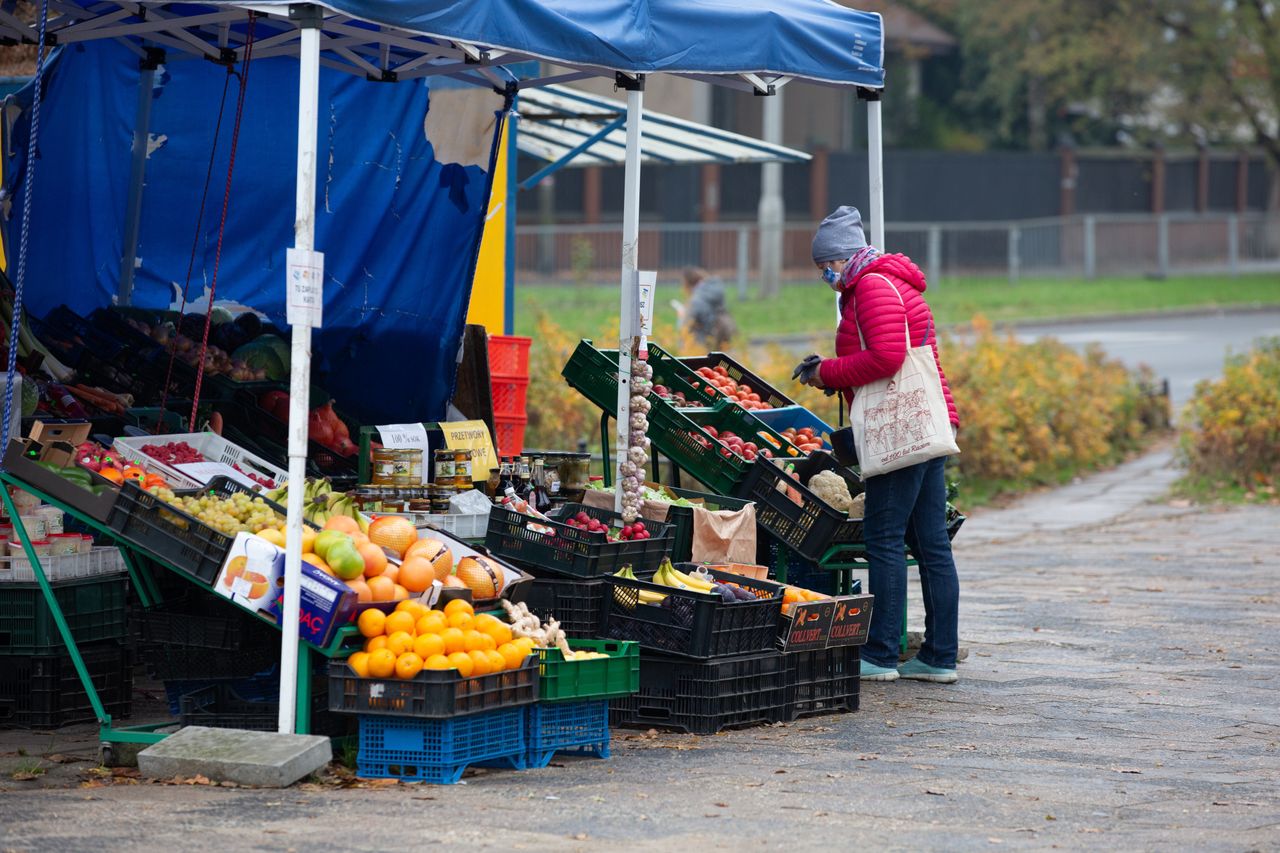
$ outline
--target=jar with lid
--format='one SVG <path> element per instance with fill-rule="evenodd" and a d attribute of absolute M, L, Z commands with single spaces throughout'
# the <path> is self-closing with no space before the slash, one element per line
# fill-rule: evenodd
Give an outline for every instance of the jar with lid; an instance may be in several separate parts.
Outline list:
<path fill-rule="evenodd" d="M 471 489 L 473 485 L 472 469 L 473 464 L 472 449 L 461 448 L 454 450 L 453 463 L 454 461 L 455 478 L 454 485 L 460 491 L 465 491 Z"/>
<path fill-rule="evenodd" d="M 456 492 L 456 487 L 441 485 L 436 487 L 430 499 L 431 511 L 434 514 L 448 514 L 450 511 L 450 499 Z"/>
<path fill-rule="evenodd" d="M 394 484 L 396 474 L 397 450 L 390 448 L 376 448 L 373 452 L 373 464 L 370 481 L 372 485 L 381 486 L 390 486 Z"/>
<path fill-rule="evenodd" d="M 454 464 L 454 451 L 450 449 L 439 449 L 434 452 L 433 482 L 438 485 L 453 485 L 456 481 L 456 474 Z"/>
<path fill-rule="evenodd" d="M 408 462 L 409 469 L 408 480 L 409 478 L 408 486 L 415 489 L 421 486 L 423 482 L 424 452 L 420 449 L 410 449 L 404 451 Z"/>
<path fill-rule="evenodd" d="M 495 498 L 499 493 L 499 485 L 501 481 L 501 473 L 499 468 L 490 468 L 485 490 L 488 497 Z"/>
<path fill-rule="evenodd" d="M 412 485 L 413 456 L 417 451 L 401 449 L 394 451 L 393 485 L 399 488 L 405 488 Z"/>

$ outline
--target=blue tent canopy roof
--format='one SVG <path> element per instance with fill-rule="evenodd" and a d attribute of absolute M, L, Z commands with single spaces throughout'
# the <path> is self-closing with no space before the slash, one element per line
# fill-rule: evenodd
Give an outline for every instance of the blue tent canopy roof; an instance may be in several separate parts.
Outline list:
<path fill-rule="evenodd" d="M 328 0 L 318 6 L 324 13 L 322 45 L 325 65 L 376 79 L 394 80 L 443 74 L 461 76 L 481 85 L 502 87 L 514 77 L 502 67 L 535 58 L 569 69 L 557 78 L 668 73 L 765 92 L 794 78 L 834 86 L 883 87 L 883 29 L 880 14 L 852 10 L 829 0 L 449 0 Z M 300 7 L 283 0 L 248 3 L 211 0 L 198 4 L 77 0 L 60 0 L 48 29 L 59 44 L 108 38 L 121 40 L 140 53 L 140 42 L 215 59 L 243 46 L 245 16 L 250 9 L 263 15 L 255 34 L 254 57 L 296 54 L 297 22 L 289 16 Z M 9 14 L 0 14 L 0 35 L 32 41 L 33 31 Z"/>

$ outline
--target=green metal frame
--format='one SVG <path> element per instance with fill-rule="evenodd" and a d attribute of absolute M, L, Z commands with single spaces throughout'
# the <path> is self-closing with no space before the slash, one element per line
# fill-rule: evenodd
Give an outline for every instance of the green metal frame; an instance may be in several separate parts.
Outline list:
<path fill-rule="evenodd" d="M 148 744 L 162 740 L 167 735 L 157 730 L 172 725 L 168 723 L 116 728 L 105 709 L 89 674 L 68 624 L 7 488 L 0 488 L 0 500 L 13 523 L 15 535 L 22 546 L 100 725 L 100 739 L 104 746 L 115 743 Z M 176 573 L 204 589 L 204 585 L 156 556 L 120 539 L 116 533 L 75 508 L 50 496 L 8 473 L 0 471 L 0 485 L 16 487 L 61 510 L 119 547 L 132 582 L 144 606 L 150 608 L 161 602 L 161 597 L 149 570 L 152 566 L 159 566 Z M 309 734 L 311 719 L 311 654 L 313 650 L 327 658 L 346 657 L 358 647 L 359 635 L 356 626 L 342 626 L 328 645 L 320 647 L 303 640 L 299 640 L 299 659 L 295 691 L 297 706 L 295 732 Z"/>

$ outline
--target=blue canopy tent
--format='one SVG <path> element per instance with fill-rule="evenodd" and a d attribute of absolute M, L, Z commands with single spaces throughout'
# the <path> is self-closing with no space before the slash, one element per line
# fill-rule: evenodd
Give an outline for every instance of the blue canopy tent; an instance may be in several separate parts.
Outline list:
<path fill-rule="evenodd" d="M 0 7 L 0 39 L 62 45 L 110 39 L 146 61 L 149 48 L 223 62 L 242 61 L 251 31 L 253 58 L 298 57 L 296 192 L 293 247 L 300 261 L 298 281 L 316 258 L 318 126 L 322 67 L 386 83 L 443 75 L 514 96 L 520 88 L 597 76 L 612 77 L 627 94 L 626 149 L 620 348 L 625 354 L 638 330 L 636 299 L 640 146 L 644 75 L 667 73 L 769 95 L 793 80 L 857 88 L 868 98 L 871 165 L 870 220 L 874 237 L 883 227 L 879 135 L 879 94 L 884 82 L 881 16 L 851 10 L 826 0 L 486 0 L 333 0 L 324 4 L 297 4 L 276 0 L 252 3 L 207 0 L 201 3 L 45 0 L 49 13 L 32 26 Z M 305 309 L 289 315 L 293 325 L 289 473 L 295 483 L 303 479 L 312 334 Z M 296 674 L 298 599 L 303 490 L 290 489 L 281 683 L 291 683 Z M 618 442 L 627 447 L 629 365 L 624 357 L 619 376 Z M 537 59 L 560 67 L 546 76 L 520 79 L 504 66 Z M 280 730 L 294 729 L 294 705 L 280 702 Z M 337 256 L 346 251 L 338 235 L 320 231 L 324 246 Z M 142 74 L 140 107 L 155 76 Z M 146 130 L 135 129 L 142 142 L 134 151 L 145 150 Z M 417 329 L 420 335 L 442 334 L 436 330 Z M 302 300 L 307 288 L 290 289 Z M 466 289 L 466 281 L 445 282 Z"/>

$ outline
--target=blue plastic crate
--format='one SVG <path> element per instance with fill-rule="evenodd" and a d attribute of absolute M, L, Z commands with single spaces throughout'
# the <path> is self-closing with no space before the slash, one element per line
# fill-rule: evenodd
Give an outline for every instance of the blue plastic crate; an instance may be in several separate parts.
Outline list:
<path fill-rule="evenodd" d="M 532 768 L 546 767 L 557 752 L 569 752 L 605 759 L 610 758 L 609 703 L 607 699 L 572 702 L 538 703 L 527 707 L 528 766 Z"/>
<path fill-rule="evenodd" d="M 751 413 L 775 431 L 781 432 L 788 428 L 801 429 L 807 427 L 813 429 L 815 436 L 821 441 L 826 449 L 831 449 L 829 437 L 834 428 L 802 406 L 796 405 L 766 410 L 756 410 Z"/>
<path fill-rule="evenodd" d="M 260 701 L 279 702 L 279 674 L 278 665 L 254 676 L 238 678 L 175 680 L 165 680 L 164 684 L 170 715 L 175 717 L 181 714 L 181 697 L 209 687 L 221 685 L 230 688 L 241 698 L 248 701 Z"/>
<path fill-rule="evenodd" d="M 440 784 L 456 784 L 468 766 L 480 764 L 525 769 L 527 748 L 525 713 L 523 708 L 515 707 L 461 717 L 428 720 L 419 718 L 360 715 L 359 748 L 357 767 L 359 776 L 370 778 L 391 778 Z"/>

